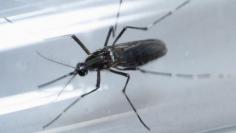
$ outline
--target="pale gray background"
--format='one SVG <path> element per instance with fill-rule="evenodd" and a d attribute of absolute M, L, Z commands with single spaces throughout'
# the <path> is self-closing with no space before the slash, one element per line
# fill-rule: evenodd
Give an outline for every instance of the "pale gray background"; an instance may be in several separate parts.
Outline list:
<path fill-rule="evenodd" d="M 147 32 L 135 31 L 128 31 L 120 42 L 124 42 L 133 40 L 151 38 L 158 38 L 162 40 L 167 44 L 168 52 L 166 56 L 143 67 L 152 70 L 179 73 L 210 73 L 217 74 L 222 73 L 235 75 L 236 62 L 236 40 L 235 36 L 236 30 L 236 0 L 193 0 L 189 5 Z M 131 72 L 131 80 L 128 86 L 128 93 L 143 119 L 150 127 L 153 133 L 181 133 L 204 132 L 223 127 L 233 126 L 236 122 L 236 89 L 235 76 L 231 76 L 231 78 L 221 79 L 216 78 L 201 80 L 192 80 L 173 78 L 168 78 L 149 75 L 143 75 L 137 72 Z M 70 69 L 47 62 L 35 54 L 35 50 L 40 51 L 47 55 L 74 65 L 78 62 L 84 60 L 86 56 L 82 50 L 68 37 L 62 37 L 24 47 L 20 47 L 5 51 L 1 51 L 0 56 L 0 96 L 1 98 L 36 90 L 39 84 L 47 81 L 70 71 Z M 54 132 L 93 133 L 140 133 L 147 132 L 139 122 L 129 106 L 121 92 L 121 90 L 125 82 L 124 78 L 119 76 L 104 72 L 102 76 L 101 86 L 107 85 L 108 89 L 101 91 L 82 100 L 78 103 L 50 128 L 55 128 Z M 29 109 L 0 116 L 0 132 L 5 133 L 28 133 L 42 131 L 41 127 L 46 123 L 52 119 L 66 107 L 73 99 L 65 101 Z M 41 1 L 27 0 L 8 0 L 6 1 L 0 0 L 0 16 L 2 17 L 15 15 L 50 7 L 56 7 L 60 5 L 73 4 L 74 0 L 45 0 Z M 104 42 L 108 27 L 104 27 L 90 32 L 82 33 L 77 34 L 80 38 L 88 47 L 92 51 L 102 47 Z M 146 26 L 161 15 L 157 15 L 142 19 L 129 22 L 118 26 L 120 30 L 124 25 Z M 90 86 L 95 85 L 95 73 L 90 73 L 86 78 L 77 78 L 73 83 L 75 90 L 79 83 Z M 163 8 L 162 5 L 154 5 L 146 8 L 154 11 Z M 87 5 L 106 4 L 106 0 L 101 0 L 93 3 L 88 1 Z M 63 86 L 65 81 L 61 81 L 54 86 Z M 173 7 L 180 2 L 169 1 Z M 72 10 L 76 7 L 72 7 L 64 10 Z M 61 127 L 76 124 L 67 128 Z M 113 3 L 118 4 L 118 0 Z M 130 113 L 122 114 L 130 111 Z"/>

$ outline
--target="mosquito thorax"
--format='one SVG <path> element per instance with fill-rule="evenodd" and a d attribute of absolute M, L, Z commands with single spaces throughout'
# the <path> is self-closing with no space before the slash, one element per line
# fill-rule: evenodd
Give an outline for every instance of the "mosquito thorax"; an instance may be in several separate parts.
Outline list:
<path fill-rule="evenodd" d="M 86 67 L 85 63 L 78 63 L 76 66 L 76 70 L 77 74 L 81 75 L 79 76 L 84 76 L 88 74 L 88 71 Z"/>

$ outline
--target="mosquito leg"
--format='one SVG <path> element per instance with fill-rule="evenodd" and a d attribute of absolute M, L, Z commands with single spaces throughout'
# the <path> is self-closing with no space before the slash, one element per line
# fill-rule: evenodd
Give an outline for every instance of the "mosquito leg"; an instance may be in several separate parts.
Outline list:
<path fill-rule="evenodd" d="M 164 72 L 158 72 L 154 71 L 156 72 L 152 71 L 146 70 L 140 68 L 134 67 L 130 67 L 128 68 L 116 68 L 116 69 L 124 71 L 137 71 L 137 70 L 143 73 L 147 73 L 152 74 L 163 76 L 171 77 L 172 75 L 172 73 Z"/>
<path fill-rule="evenodd" d="M 87 48 L 79 39 L 80 38 L 78 38 L 74 35 L 71 36 L 74 41 L 78 43 L 76 44 L 80 44 L 79 45 L 89 56 L 90 52 Z"/>
<path fill-rule="evenodd" d="M 139 71 L 145 74 L 151 74 L 161 76 L 171 77 L 174 76 L 178 78 L 192 79 L 196 78 L 194 79 L 209 79 L 214 77 L 217 78 L 223 78 L 230 77 L 233 75 L 227 74 L 219 74 L 207 73 L 193 74 L 181 73 L 177 73 L 173 74 L 175 73 L 166 72 L 162 72 L 147 70 L 140 68 L 136 67 L 132 67 L 124 68 L 115 67 L 115 69 L 125 71 Z"/>
<path fill-rule="evenodd" d="M 142 73 L 147 74 L 151 74 L 161 76 L 169 77 L 176 76 L 177 78 L 181 78 L 192 79 L 194 78 L 199 79 L 207 79 L 212 77 L 212 74 L 210 73 L 195 74 L 191 74 L 175 73 L 175 74 L 168 72 L 161 72 L 142 69 L 143 68 L 133 67 L 123 68 L 115 67 L 115 69 L 125 71 L 140 71 Z M 225 76 L 227 75 L 222 75 Z"/>
<path fill-rule="evenodd" d="M 163 72 L 153 71 L 143 69 L 136 67 L 131 67 L 129 68 L 117 68 L 115 69 L 126 71 L 140 71 L 142 73 L 147 74 L 151 74 L 160 76 L 171 77 L 175 75 L 176 77 L 180 78 L 184 78 L 193 79 L 195 75 L 196 76 L 199 78 L 205 78 L 211 76 L 208 74 L 200 74 L 196 75 L 192 74 L 185 74 L 179 73 L 175 74 L 167 72 Z"/>
<path fill-rule="evenodd" d="M 113 26 L 112 25 L 109 29 L 105 42 L 104 46 L 105 48 L 108 44 L 111 34 L 115 35 L 114 34 L 116 33 L 114 33 L 115 31 Z"/>
<path fill-rule="evenodd" d="M 189 4 L 191 0 L 187 0 L 185 1 L 179 5 L 175 8 L 174 9 L 174 10 L 168 12 L 156 20 L 152 23 L 145 27 L 141 27 L 129 26 L 124 27 L 115 39 L 113 43 L 111 44 L 113 45 L 117 44 L 116 43 L 121 37 L 125 32 L 127 29 L 131 29 L 138 30 L 146 31 L 163 20 L 170 16 L 178 10 L 185 6 L 185 5 Z"/>
<path fill-rule="evenodd" d="M 116 22 L 114 28 L 113 36 L 114 38 L 118 25 L 119 18 L 120 16 L 120 12 L 121 6 L 123 2 L 123 0 L 120 0 L 119 7 L 116 17 Z"/>
<path fill-rule="evenodd" d="M 77 98 L 68 106 L 59 114 L 51 121 L 47 124 L 43 126 L 43 129 L 47 128 L 49 126 L 55 122 L 57 120 L 65 113 L 74 105 L 81 99 L 90 94 L 96 91 L 100 88 L 100 81 L 101 75 L 100 74 L 100 70 L 98 70 L 97 73 L 97 77 L 96 88 L 87 93 L 84 94 Z"/>
<path fill-rule="evenodd" d="M 115 37 L 115 35 L 118 24 L 120 13 L 121 5 L 123 1 L 124 0 L 120 0 L 119 7 L 118 11 L 116 16 L 115 25 L 110 27 L 105 41 L 104 47 L 106 47 L 107 46 L 111 35 L 114 37 Z"/>
<path fill-rule="evenodd" d="M 196 78 L 197 79 L 205 79 L 212 78 L 212 74 L 211 73 L 195 74 L 178 73 L 175 74 L 166 72 L 158 72 L 154 71 L 146 70 L 140 68 L 136 68 L 136 70 L 138 70 L 143 73 L 158 75 L 163 76 L 167 76 L 171 77 L 172 76 L 176 76 L 178 78 L 192 79 Z"/>
<path fill-rule="evenodd" d="M 125 76 L 127 79 L 124 87 L 122 91 L 126 98 L 128 102 L 132 108 L 139 120 L 146 129 L 150 131 L 150 128 L 147 126 L 139 115 L 135 107 L 134 106 L 126 93 L 126 88 L 129 81 L 130 77 L 128 73 L 125 73 L 117 71 L 110 69 L 110 72 L 120 75 Z"/>
<path fill-rule="evenodd" d="M 10 23 L 12 23 L 14 22 L 6 17 L 4 17 L 5 20 Z"/>
<path fill-rule="evenodd" d="M 156 75 L 169 77 L 173 76 L 173 74 L 168 72 L 162 72 L 152 71 L 146 70 L 139 68 L 137 68 L 135 69 L 143 73 L 152 74 Z"/>

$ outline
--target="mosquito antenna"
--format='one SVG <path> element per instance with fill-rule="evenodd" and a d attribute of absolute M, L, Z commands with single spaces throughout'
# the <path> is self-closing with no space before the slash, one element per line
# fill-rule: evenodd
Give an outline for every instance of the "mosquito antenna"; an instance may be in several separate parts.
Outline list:
<path fill-rule="evenodd" d="M 118 11 L 116 15 L 116 20 L 113 32 L 112 31 L 113 35 L 112 33 L 113 37 L 115 37 L 115 35 L 117 28 L 120 15 L 120 12 L 121 6 L 123 2 L 123 0 L 120 0 L 119 5 Z"/>
<path fill-rule="evenodd" d="M 49 85 L 54 83 L 65 78 L 69 76 L 75 75 L 77 73 L 73 72 L 71 72 L 67 74 L 57 78 L 51 81 L 45 83 L 38 86 L 38 88 L 42 88 Z"/>
<path fill-rule="evenodd" d="M 37 51 L 36 53 L 41 57 L 46 60 L 60 65 L 68 67 L 75 69 L 75 67 L 69 65 L 55 60 L 49 58 L 43 55 L 39 52 Z"/>

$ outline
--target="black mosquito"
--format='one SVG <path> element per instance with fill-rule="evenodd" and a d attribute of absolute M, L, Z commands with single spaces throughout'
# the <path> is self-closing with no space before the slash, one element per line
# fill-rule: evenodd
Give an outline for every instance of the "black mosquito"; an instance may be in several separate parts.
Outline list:
<path fill-rule="evenodd" d="M 167 53 L 167 49 L 165 44 L 163 41 L 156 39 L 150 39 L 134 41 L 118 44 L 117 42 L 124 34 L 127 29 L 146 31 L 163 20 L 170 16 L 176 11 L 180 9 L 189 3 L 190 3 L 190 0 L 185 1 L 179 5 L 173 10 L 168 12 L 156 20 L 152 23 L 145 27 L 126 26 L 121 30 L 117 36 L 115 34 L 117 27 L 118 20 L 120 15 L 120 10 L 123 0 L 120 0 L 118 14 L 117 12 L 115 26 L 110 27 L 106 38 L 105 43 L 103 48 L 91 53 L 81 40 L 74 35 L 70 36 L 84 51 L 88 56 L 84 62 L 78 63 L 75 67 L 53 60 L 44 56 L 38 52 L 41 57 L 47 60 L 64 66 L 69 67 L 74 69 L 73 71 L 49 82 L 39 85 L 39 88 L 41 88 L 49 85 L 67 77 L 71 76 L 71 77 L 63 89 L 59 92 L 59 96 L 65 88 L 77 75 L 82 76 L 86 76 L 89 71 L 97 71 L 97 77 L 96 88 L 87 93 L 82 95 L 76 99 L 66 108 L 57 116 L 51 121 L 42 128 L 48 127 L 58 119 L 82 98 L 96 91 L 100 88 L 100 72 L 104 70 L 110 71 L 112 73 L 123 76 L 127 79 L 122 91 L 125 97 L 132 109 L 135 113 L 138 119 L 145 128 L 150 131 L 150 129 L 140 116 L 137 111 L 135 107 L 132 103 L 126 92 L 127 90 L 127 85 L 130 79 L 130 75 L 123 71 L 138 71 L 145 74 L 151 74 L 170 77 L 175 75 L 171 73 L 161 72 L 156 72 L 142 69 L 140 67 L 146 64 L 151 61 L 155 60 L 163 56 Z M 196 75 L 189 74 L 175 74 L 176 77 L 193 78 Z M 196 76 L 199 78 L 205 78 L 210 76 L 210 74 L 201 74 Z M 115 38 L 111 45 L 108 45 L 111 36 Z"/>

